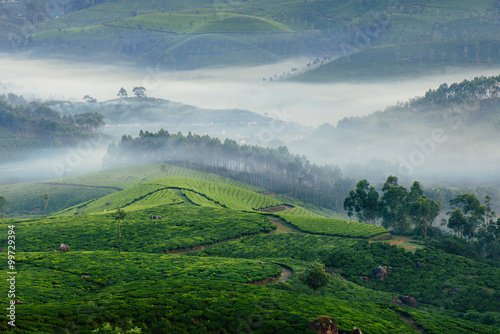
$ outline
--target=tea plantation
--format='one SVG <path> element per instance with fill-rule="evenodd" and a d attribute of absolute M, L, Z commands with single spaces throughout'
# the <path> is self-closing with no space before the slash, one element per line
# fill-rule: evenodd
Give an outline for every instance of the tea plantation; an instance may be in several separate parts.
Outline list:
<path fill-rule="evenodd" d="M 37 186 L 59 188 L 59 192 L 51 191 L 52 211 L 60 211 L 46 217 L 16 220 L 8 218 L 0 223 L 0 247 L 5 251 L 0 256 L 4 270 L 0 271 L 0 280 L 5 283 L 12 275 L 7 268 L 9 257 L 16 272 L 15 297 L 8 297 L 8 285 L 0 296 L 0 303 L 7 305 L 14 299 L 16 315 L 14 328 L 5 319 L 0 322 L 0 330 L 15 333 L 104 333 L 107 325 L 117 333 L 126 333 L 134 328 L 143 333 L 312 333 L 307 325 L 323 314 L 332 318 L 341 331 L 349 333 L 354 326 L 366 333 L 500 333 L 500 268 L 427 247 L 411 252 L 397 246 L 372 241 L 387 230 L 377 226 L 338 219 L 321 217 L 297 205 L 287 204 L 287 197 L 276 199 L 258 192 L 264 191 L 218 176 L 167 165 L 149 164 L 119 168 L 47 182 Z M 315 293 L 301 278 L 309 263 L 317 260 L 324 264 L 330 282 Z M 419 304 L 410 306 L 401 303 L 399 296 L 414 296 Z M 120 247 L 118 239 L 118 222 L 114 214 L 120 207 L 127 213 L 120 221 Z M 385 268 L 388 277 L 377 279 L 373 270 L 380 266 Z M 58 251 L 61 243 L 71 246 L 69 252 Z M 86 190 L 79 194 L 75 187 Z"/>

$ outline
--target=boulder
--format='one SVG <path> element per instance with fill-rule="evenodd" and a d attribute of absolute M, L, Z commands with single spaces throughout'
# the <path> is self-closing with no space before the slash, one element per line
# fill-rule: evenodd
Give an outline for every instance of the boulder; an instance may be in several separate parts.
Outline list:
<path fill-rule="evenodd" d="M 357 327 L 353 327 L 352 332 L 351 330 L 351 334 L 362 334 L 361 330 L 358 328 Z"/>
<path fill-rule="evenodd" d="M 393 299 L 393 303 L 398 306 L 402 307 L 403 305 L 401 301 L 394 296 Z"/>
<path fill-rule="evenodd" d="M 62 244 L 61 244 L 59 249 L 60 251 L 64 251 L 68 252 L 70 251 L 70 247 L 68 245 Z"/>
<path fill-rule="evenodd" d="M 375 270 L 374 268 L 374 275 L 376 279 L 383 279 L 388 278 L 387 270 L 383 267 L 382 266 L 378 266 Z"/>
<path fill-rule="evenodd" d="M 308 328 L 312 331 L 316 333 L 323 334 L 339 334 L 338 328 L 331 318 L 327 316 L 319 316 L 319 317 L 309 324 Z"/>
<path fill-rule="evenodd" d="M 415 297 L 407 295 L 402 295 L 404 296 L 399 296 L 399 301 L 400 299 L 402 303 L 408 305 L 412 307 L 417 307 L 418 305 L 418 303 Z"/>

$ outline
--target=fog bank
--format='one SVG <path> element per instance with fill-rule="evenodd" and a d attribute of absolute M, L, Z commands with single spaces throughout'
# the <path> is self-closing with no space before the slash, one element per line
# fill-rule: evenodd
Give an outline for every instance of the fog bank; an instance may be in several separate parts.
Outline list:
<path fill-rule="evenodd" d="M 205 108 L 230 109 L 236 108 L 243 109 L 283 120 L 296 122 L 309 126 L 317 126 L 324 123 L 336 124 L 345 117 L 366 115 L 394 104 L 425 93 L 430 88 L 436 88 L 443 82 L 450 83 L 480 75 L 491 75 L 499 73 L 492 69 L 468 73 L 462 70 L 450 70 L 445 74 L 406 81 L 353 84 L 313 84 L 286 82 L 264 82 L 262 78 L 281 74 L 306 63 L 308 59 L 297 59 L 276 64 L 245 68 L 206 69 L 178 72 L 165 72 L 151 67 L 139 68 L 130 68 L 114 66 L 76 63 L 59 60 L 32 60 L 14 59 L 0 56 L 0 92 L 12 92 L 24 95 L 28 98 L 35 96 L 41 99 L 50 99 L 80 101 L 84 95 L 89 95 L 100 101 L 116 99 L 118 90 L 123 86 L 131 95 L 133 86 L 142 86 L 146 88 L 148 96 L 166 99 Z"/>

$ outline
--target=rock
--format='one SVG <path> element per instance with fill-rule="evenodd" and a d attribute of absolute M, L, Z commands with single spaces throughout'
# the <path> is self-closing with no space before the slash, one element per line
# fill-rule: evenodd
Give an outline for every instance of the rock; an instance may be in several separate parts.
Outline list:
<path fill-rule="evenodd" d="M 383 279 L 388 278 L 387 270 L 383 267 L 380 266 L 375 269 L 374 270 L 374 274 L 376 279 Z"/>
<path fill-rule="evenodd" d="M 361 330 L 358 328 L 357 327 L 353 327 L 352 332 L 351 330 L 351 334 L 362 334 Z"/>
<path fill-rule="evenodd" d="M 90 275 L 81 275 L 82 278 L 90 278 Z"/>
<path fill-rule="evenodd" d="M 325 272 L 331 275 L 333 275 L 333 271 L 331 269 L 327 268 L 325 268 Z"/>
<path fill-rule="evenodd" d="M 68 245 L 62 244 L 61 244 L 59 249 L 60 251 L 64 251 L 68 252 L 70 251 L 70 247 Z"/>
<path fill-rule="evenodd" d="M 407 295 L 403 296 L 399 296 L 399 300 L 401 300 L 401 302 L 412 307 L 417 307 L 418 305 L 418 303 L 415 297 Z"/>
<path fill-rule="evenodd" d="M 416 261 L 415 263 L 417 268 L 420 269 L 424 267 L 425 265 L 426 264 L 419 261 Z"/>
<path fill-rule="evenodd" d="M 403 306 L 402 302 L 399 300 L 394 296 L 393 298 L 393 302 L 396 306 L 397 305 L 401 307 Z"/>
<path fill-rule="evenodd" d="M 266 264 L 264 262 L 260 261 L 259 264 Z"/>
<path fill-rule="evenodd" d="M 309 324 L 308 327 L 310 330 L 316 333 L 323 334 L 339 334 L 338 328 L 331 318 L 328 316 L 319 316 L 319 317 Z"/>

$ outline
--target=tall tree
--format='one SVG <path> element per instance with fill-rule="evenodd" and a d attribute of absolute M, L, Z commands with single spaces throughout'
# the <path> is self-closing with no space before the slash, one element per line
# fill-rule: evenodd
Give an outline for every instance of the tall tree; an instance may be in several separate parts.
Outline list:
<path fill-rule="evenodd" d="M 427 232 L 428 226 L 431 226 L 435 218 L 439 215 L 440 207 L 439 202 L 429 199 L 425 196 L 421 196 L 412 201 L 408 206 L 408 212 L 410 219 L 416 227 L 420 227 L 424 238 L 427 238 Z"/>
<path fill-rule="evenodd" d="M 369 182 L 365 179 L 361 179 L 356 186 L 356 190 L 351 190 L 348 197 L 344 201 L 344 207 L 350 218 L 353 214 L 353 210 L 355 211 L 360 222 L 369 221 L 375 223 L 379 215 L 379 200 L 378 202 L 379 195 L 375 188 L 369 184 Z"/>
<path fill-rule="evenodd" d="M 384 191 L 381 200 L 381 210 L 383 222 L 383 226 L 387 228 L 398 229 L 406 232 L 410 227 L 408 223 L 406 207 L 407 196 L 408 194 L 407 189 L 402 186 L 398 185 L 398 178 L 395 176 L 389 176 L 384 184 L 382 191 Z"/>
<path fill-rule="evenodd" d="M 120 222 L 124 220 L 126 216 L 127 215 L 125 211 L 120 208 L 118 208 L 115 213 L 112 214 L 112 217 L 117 221 L 118 227 L 118 236 L 119 250 L 119 254 L 121 251 L 121 233 Z"/>
<path fill-rule="evenodd" d="M 128 96 L 128 94 L 126 90 L 122 87 L 119 91 L 117 95 L 118 97 L 123 98 L 127 98 Z"/>
<path fill-rule="evenodd" d="M 467 238 L 465 239 L 471 240 L 475 237 L 476 231 L 484 221 L 484 217 L 487 212 L 487 207 L 481 204 L 475 194 L 464 194 L 456 197 L 450 201 L 450 205 L 453 210 L 449 214 L 448 227 L 454 230 L 458 235 Z"/>
<path fill-rule="evenodd" d="M 146 93 L 146 89 L 144 87 L 140 86 L 138 87 L 134 87 L 132 93 L 138 98 L 145 98 L 147 96 Z"/>

